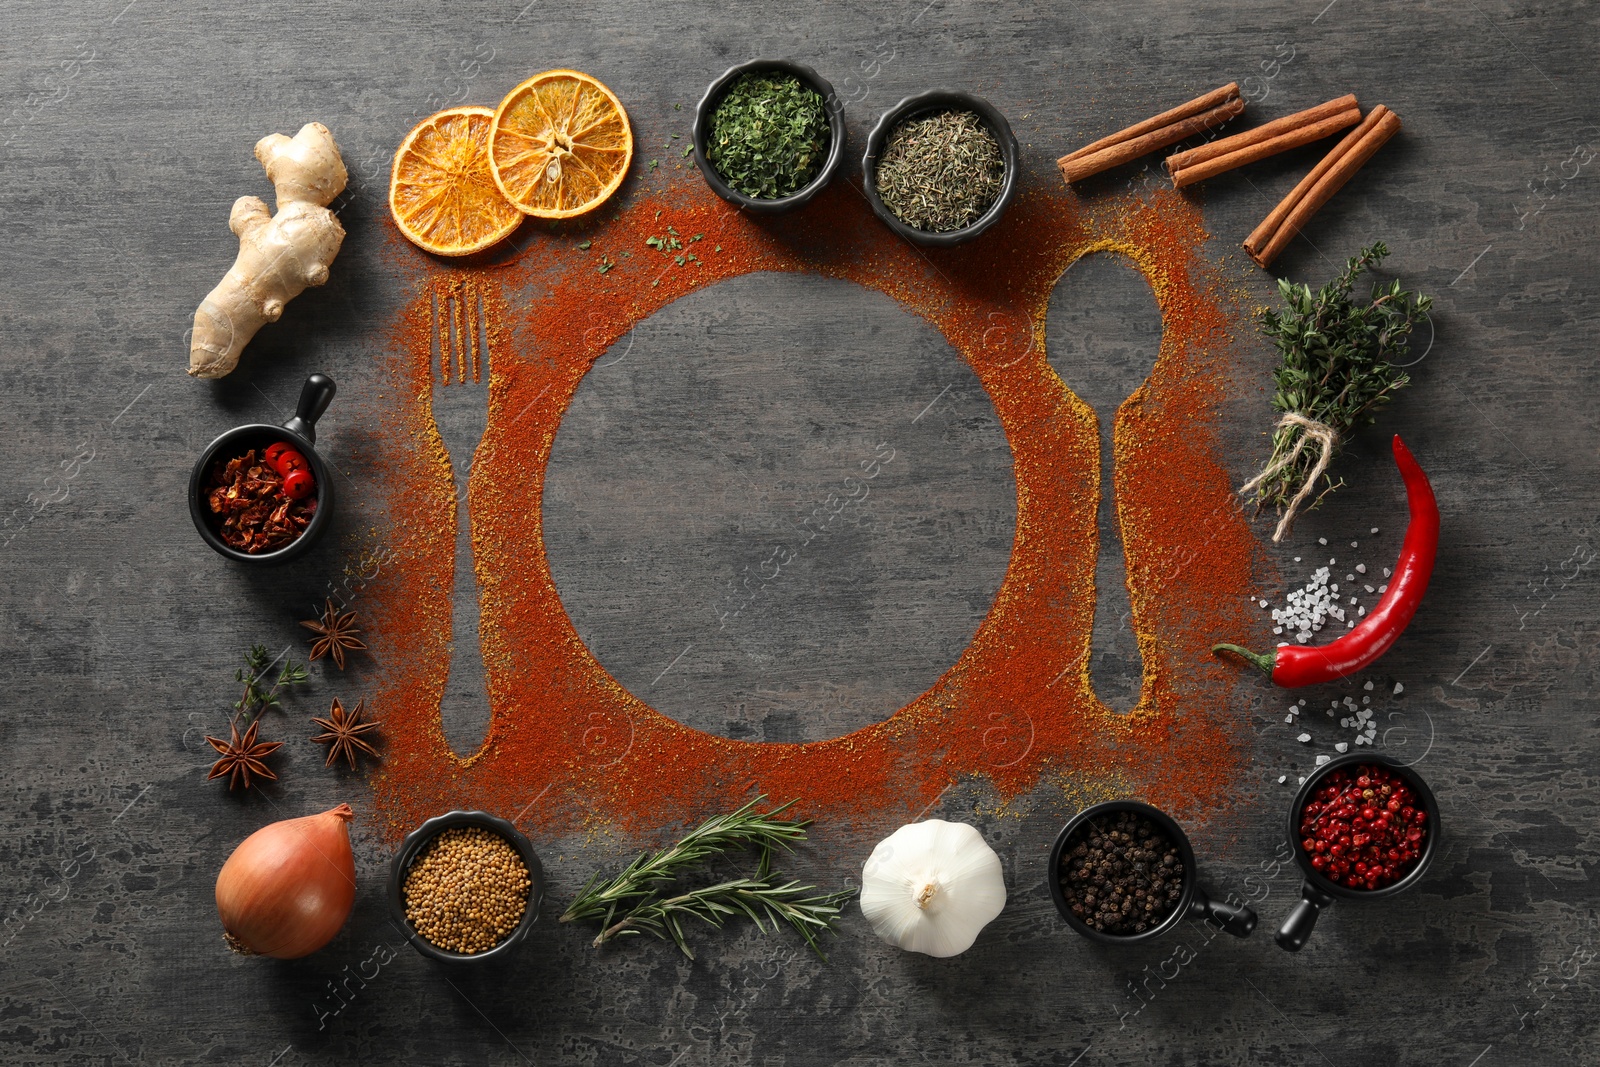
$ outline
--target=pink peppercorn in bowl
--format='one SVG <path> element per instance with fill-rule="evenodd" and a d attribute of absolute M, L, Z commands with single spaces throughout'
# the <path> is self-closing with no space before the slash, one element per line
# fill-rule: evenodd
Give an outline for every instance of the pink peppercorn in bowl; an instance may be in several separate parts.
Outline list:
<path fill-rule="evenodd" d="M 1287 827 L 1297 862 L 1305 878 L 1302 898 L 1274 937 L 1280 947 L 1295 953 L 1305 945 L 1321 911 L 1338 900 L 1369 901 L 1393 896 L 1415 885 L 1424 875 L 1441 841 L 1439 813 L 1434 793 L 1414 769 L 1394 759 L 1373 753 L 1350 753 L 1331 760 L 1306 778 L 1289 809 Z"/>

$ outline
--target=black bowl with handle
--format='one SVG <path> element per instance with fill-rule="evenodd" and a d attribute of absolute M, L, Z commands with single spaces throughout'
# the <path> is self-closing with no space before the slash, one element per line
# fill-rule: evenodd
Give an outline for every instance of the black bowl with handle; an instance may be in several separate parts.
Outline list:
<path fill-rule="evenodd" d="M 478 810 L 455 810 L 428 820 L 404 839 L 391 862 L 387 893 L 393 923 L 416 950 L 428 958 L 447 963 L 476 963 L 504 959 L 526 938 L 537 919 L 545 889 L 542 865 L 530 842 L 511 822 Z M 412 925 L 406 915 L 403 887 L 407 873 L 425 848 L 441 833 L 452 828 L 475 828 L 487 831 L 503 839 L 513 847 L 527 869 L 530 883 L 527 904 L 518 925 L 492 947 L 481 952 L 468 954 L 451 951 L 433 944 Z"/>
<path fill-rule="evenodd" d="M 1153 806 L 1132 800 L 1115 800 L 1094 805 L 1079 812 L 1060 832 L 1049 855 L 1047 878 L 1052 899 L 1064 920 L 1077 932 L 1088 939 L 1104 944 L 1126 945 L 1150 941 L 1165 934 L 1185 919 L 1209 920 L 1222 930 L 1236 937 L 1249 937 L 1257 924 L 1257 915 L 1249 907 L 1211 898 L 1200 887 L 1194 852 L 1187 835 L 1171 817 Z M 1179 898 L 1166 917 L 1144 932 L 1124 935 L 1108 933 L 1091 927 L 1074 914 L 1062 888 L 1060 875 L 1062 859 L 1081 831 L 1094 827 L 1096 821 L 1127 812 L 1144 817 L 1157 826 L 1178 850 L 1183 867 L 1183 880 Z"/>
<path fill-rule="evenodd" d="M 331 523 L 335 496 L 330 470 L 315 449 L 316 424 L 336 394 L 336 384 L 329 376 L 319 373 L 310 375 L 302 389 L 295 415 L 282 425 L 254 424 L 239 426 L 220 435 L 207 446 L 194 465 L 189 482 L 189 510 L 195 526 L 203 540 L 221 556 L 251 565 L 278 565 L 299 557 L 309 551 Z M 315 481 L 316 511 L 306 529 L 291 543 L 270 552 L 248 553 L 227 545 L 218 534 L 217 521 L 209 506 L 207 485 L 213 465 L 219 461 L 226 462 L 252 449 L 262 451 L 276 442 L 288 444 L 305 457 Z"/>
<path fill-rule="evenodd" d="M 1287 951 L 1297 952 L 1306 944 L 1321 912 L 1338 900 L 1369 902 L 1394 896 L 1414 886 L 1423 876 L 1438 849 L 1440 838 L 1440 823 L 1437 801 L 1430 787 L 1412 767 L 1391 758 L 1373 753 L 1348 753 L 1331 760 L 1306 777 L 1289 809 L 1287 832 L 1297 862 L 1304 876 L 1302 898 L 1274 936 L 1276 943 Z M 1422 851 L 1407 873 L 1389 885 L 1374 890 L 1354 889 L 1335 882 L 1315 869 L 1300 833 L 1301 813 L 1330 775 L 1337 770 L 1360 765 L 1377 765 L 1403 779 L 1415 794 L 1425 813 L 1425 837 Z"/>
<path fill-rule="evenodd" d="M 706 182 L 716 194 L 754 214 L 779 214 L 795 210 L 810 202 L 834 177 L 842 161 L 846 138 L 842 103 L 831 85 L 810 67 L 785 59 L 757 59 L 731 67 L 710 85 L 697 108 L 692 135 L 694 159 Z M 829 122 L 830 140 L 822 165 L 808 184 L 786 196 L 775 198 L 757 198 L 740 193 L 729 185 L 708 157 L 708 151 L 712 117 L 730 86 L 746 73 L 772 72 L 791 75 L 821 96 Z"/>

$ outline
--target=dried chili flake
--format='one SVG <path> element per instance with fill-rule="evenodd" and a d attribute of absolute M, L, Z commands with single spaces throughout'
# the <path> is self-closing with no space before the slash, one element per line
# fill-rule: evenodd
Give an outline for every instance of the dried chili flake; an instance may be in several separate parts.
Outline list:
<path fill-rule="evenodd" d="M 301 499 L 291 499 L 284 490 L 283 478 L 252 449 L 240 456 L 214 462 L 206 492 L 210 510 L 218 519 L 217 534 L 228 547 L 251 554 L 258 554 L 283 548 L 298 538 L 309 525 L 316 512 L 317 502 L 314 494 Z"/>

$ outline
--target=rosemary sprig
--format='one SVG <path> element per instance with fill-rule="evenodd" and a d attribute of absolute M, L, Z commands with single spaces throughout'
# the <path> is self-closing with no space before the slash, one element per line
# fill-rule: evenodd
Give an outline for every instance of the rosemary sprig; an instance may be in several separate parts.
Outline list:
<path fill-rule="evenodd" d="M 709 819 L 669 848 L 652 853 L 641 853 L 625 870 L 601 885 L 599 872 L 592 876 L 559 921 L 568 922 L 603 917 L 603 925 L 610 927 L 618 908 L 654 894 L 658 887 L 703 862 L 728 851 L 755 845 L 788 847 L 788 842 L 803 839 L 809 822 L 784 820 L 776 817 L 794 805 L 795 800 L 765 813 L 755 810 L 766 798 L 763 794 L 732 812 Z"/>
<path fill-rule="evenodd" d="M 792 842 L 803 840 L 809 821 L 786 820 L 778 817 L 795 804 L 793 800 L 765 813 L 756 809 L 767 799 L 763 794 L 730 813 L 710 818 L 670 847 L 651 853 L 641 853 L 627 868 L 607 881 L 596 872 L 561 916 L 560 921 L 598 920 L 602 928 L 594 944 L 647 931 L 659 937 L 670 937 L 687 956 L 693 957 L 682 934 L 681 919 L 691 915 L 718 927 L 727 918 L 743 913 L 765 933 L 763 918 L 791 923 L 820 957 L 816 930 L 831 928 L 843 902 L 855 893 L 854 889 L 817 895 L 814 888 L 791 881 L 779 883 L 770 866 L 774 849 L 789 850 Z M 753 847 L 760 849 L 760 860 L 754 877 L 735 878 L 665 898 L 662 890 L 681 875 L 729 851 Z"/>
<path fill-rule="evenodd" d="M 1278 389 L 1271 404 L 1278 411 L 1298 414 L 1332 430 L 1334 453 L 1354 428 L 1375 420 L 1376 412 L 1411 381 L 1408 374 L 1394 362 L 1406 352 L 1414 323 L 1429 312 L 1432 298 L 1403 290 L 1398 279 L 1387 287 L 1375 283 L 1369 304 L 1349 300 L 1356 278 L 1390 253 L 1384 242 L 1377 242 L 1351 259 L 1338 277 L 1313 294 L 1309 286 L 1281 279 L 1278 286 L 1286 310 L 1262 312 L 1261 332 L 1272 339 L 1282 358 L 1273 375 Z M 1257 505 L 1286 506 L 1301 492 L 1321 459 L 1322 447 L 1305 439 L 1304 426 L 1281 423 L 1273 435 L 1273 451 L 1255 488 Z M 1323 486 L 1307 506 L 1312 507 L 1345 483 L 1324 472 Z"/>
<path fill-rule="evenodd" d="M 294 663 L 293 658 L 286 658 L 275 682 L 268 686 L 264 679 L 274 661 L 265 645 L 252 645 L 246 655 L 246 666 L 236 671 L 236 681 L 244 686 L 243 696 L 233 706 L 235 710 L 233 721 L 237 723 L 241 718 L 246 724 L 270 708 L 280 706 L 279 692 L 285 688 L 309 681 L 309 672 L 306 665 Z"/>
<path fill-rule="evenodd" d="M 817 893 L 816 887 L 793 880 L 780 883 L 771 870 L 771 847 L 763 847 L 755 876 L 735 878 L 663 899 L 652 898 L 636 906 L 623 918 L 601 930 L 592 943 L 597 947 L 612 939 L 649 932 L 662 939 L 670 938 L 689 959 L 695 958 L 683 933 L 682 922 L 685 917 L 697 918 L 719 929 L 726 919 L 745 915 L 765 934 L 769 931 L 764 918 L 776 928 L 779 922 L 788 922 L 823 961 L 828 960 L 816 937 L 821 930 L 831 930 L 844 905 L 857 892 L 853 887 L 831 893 Z"/>

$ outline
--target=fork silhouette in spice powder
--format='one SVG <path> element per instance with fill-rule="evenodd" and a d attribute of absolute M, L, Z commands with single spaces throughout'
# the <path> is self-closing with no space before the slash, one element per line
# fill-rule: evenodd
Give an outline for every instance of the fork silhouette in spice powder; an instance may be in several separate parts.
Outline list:
<path fill-rule="evenodd" d="M 468 486 L 471 470 L 487 426 L 490 371 L 489 324 L 482 294 L 471 284 L 451 287 L 436 294 L 433 301 L 434 348 L 431 360 L 432 416 L 450 461 L 454 487 L 456 531 L 451 616 L 451 651 L 441 710 L 444 733 L 453 750 L 464 756 L 479 749 L 489 722 L 489 707 L 480 636 L 480 586 L 474 564 Z"/>

